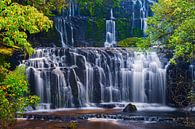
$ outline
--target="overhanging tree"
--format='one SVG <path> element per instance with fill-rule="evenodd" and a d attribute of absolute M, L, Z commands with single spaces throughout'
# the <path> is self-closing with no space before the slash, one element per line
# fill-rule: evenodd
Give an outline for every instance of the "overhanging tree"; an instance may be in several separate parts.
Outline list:
<path fill-rule="evenodd" d="M 13 71 L 9 71 L 9 64 L 6 63 L 6 58 L 12 55 L 13 50 L 21 50 L 26 53 L 30 54 L 34 51 L 27 39 L 27 37 L 31 34 L 37 33 L 42 31 L 46 31 L 52 27 L 53 23 L 48 17 L 44 16 L 44 14 L 39 12 L 37 9 L 31 6 L 25 6 L 15 3 L 10 0 L 0 0 L 0 128 L 7 128 L 15 122 L 16 112 L 24 110 L 25 107 L 32 105 L 38 102 L 39 98 L 35 96 L 31 96 L 28 90 L 28 84 L 27 79 L 25 73 L 25 67 L 20 67 Z"/>
<path fill-rule="evenodd" d="M 15 3 L 10 0 L 1 0 L 0 3 L 0 45 L 1 49 L 0 51 L 2 55 L 6 51 L 1 51 L 1 50 L 6 48 L 17 49 L 24 49 L 27 53 L 31 54 L 33 51 L 33 49 L 30 44 L 27 40 L 27 35 L 37 33 L 43 31 L 48 31 L 48 29 L 52 27 L 53 23 L 48 17 L 44 16 L 44 14 L 40 13 L 37 9 L 31 6 L 24 6 L 17 3 Z"/>
<path fill-rule="evenodd" d="M 148 19 L 148 29 L 147 31 L 148 37 L 152 45 L 159 45 L 164 47 L 167 49 L 173 50 L 173 58 L 171 59 L 171 63 L 176 63 L 176 59 L 182 57 L 185 61 L 189 61 L 189 60 L 193 55 L 195 40 L 195 11 L 194 0 L 159 0 L 158 3 L 157 3 L 152 6 L 152 10 L 154 14 L 153 16 Z"/>
<path fill-rule="evenodd" d="M 43 13 L 48 16 L 53 16 L 55 15 L 51 12 L 54 11 L 61 12 L 62 9 L 68 6 L 68 1 L 70 0 L 13 0 L 13 2 L 16 2 L 22 5 L 28 5 L 32 6 L 36 8 Z"/>

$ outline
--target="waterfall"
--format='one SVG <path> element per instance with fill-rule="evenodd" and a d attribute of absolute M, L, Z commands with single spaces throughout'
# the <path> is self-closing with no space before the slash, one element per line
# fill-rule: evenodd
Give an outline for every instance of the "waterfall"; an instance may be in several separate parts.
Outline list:
<path fill-rule="evenodd" d="M 145 32 L 147 28 L 147 17 L 149 16 L 148 12 L 149 14 L 149 4 L 153 4 L 157 1 L 155 0 L 132 0 L 133 5 L 132 6 L 132 32 L 133 34 L 133 29 L 134 29 L 139 26 L 136 25 L 139 23 L 140 27 L 139 27 L 145 34 Z M 137 13 L 136 10 L 139 10 Z"/>
<path fill-rule="evenodd" d="M 56 19 L 55 17 L 55 27 L 59 34 L 60 34 L 60 38 L 62 46 L 63 47 L 67 47 L 68 42 L 67 27 L 67 21 L 66 23 L 67 20 L 66 19 L 61 17 L 57 17 Z"/>
<path fill-rule="evenodd" d="M 113 15 L 113 12 L 111 8 L 110 12 L 111 16 L 110 15 L 110 20 L 106 20 L 106 42 L 104 44 L 105 47 L 112 47 L 116 45 L 115 29 L 115 23 Z"/>
<path fill-rule="evenodd" d="M 24 63 L 27 67 L 27 73 L 31 91 L 40 96 L 42 104 L 50 105 L 50 108 L 57 108 L 80 107 L 91 106 L 95 103 L 132 102 L 160 103 L 165 105 L 166 67 L 161 62 L 156 52 L 136 52 L 132 50 L 117 48 L 77 48 L 73 49 L 59 48 L 44 48 L 42 49 L 37 49 L 35 54 L 28 60 L 24 61 Z"/>
<path fill-rule="evenodd" d="M 66 16 L 65 13 L 66 12 L 63 8 L 62 12 L 62 16 L 60 17 L 55 17 L 55 27 L 60 36 L 60 40 L 61 40 L 62 47 L 66 48 L 70 46 L 74 47 L 74 27 L 72 21 L 72 17 L 76 16 L 75 15 L 75 10 L 77 9 L 77 5 L 75 0 L 69 0 L 69 4 L 68 13 Z"/>

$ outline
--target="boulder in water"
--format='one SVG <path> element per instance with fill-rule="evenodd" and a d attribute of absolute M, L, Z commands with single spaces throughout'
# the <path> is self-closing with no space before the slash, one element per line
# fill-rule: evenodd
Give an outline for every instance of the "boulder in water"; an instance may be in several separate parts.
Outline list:
<path fill-rule="evenodd" d="M 131 113 L 132 112 L 136 112 L 137 110 L 136 106 L 130 103 L 123 109 L 123 112 Z"/>

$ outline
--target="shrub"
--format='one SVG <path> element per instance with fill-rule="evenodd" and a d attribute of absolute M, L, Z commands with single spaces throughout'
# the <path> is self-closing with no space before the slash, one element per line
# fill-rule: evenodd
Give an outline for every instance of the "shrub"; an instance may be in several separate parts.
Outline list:
<path fill-rule="evenodd" d="M 39 101 L 39 98 L 36 96 L 31 96 L 29 93 L 28 89 L 28 85 L 27 78 L 25 74 L 25 67 L 21 66 L 22 67 L 17 67 L 14 71 L 10 71 L 6 76 L 2 83 L 0 85 L 0 128 L 6 128 L 15 124 L 15 120 L 16 114 L 18 111 L 21 112 L 23 111 L 25 107 L 34 105 L 35 104 Z"/>
<path fill-rule="evenodd" d="M 147 39 L 143 38 L 131 37 L 133 38 L 129 38 L 119 41 L 118 44 L 119 47 L 137 47 L 141 49 L 144 49 L 149 47 L 150 43 Z"/>

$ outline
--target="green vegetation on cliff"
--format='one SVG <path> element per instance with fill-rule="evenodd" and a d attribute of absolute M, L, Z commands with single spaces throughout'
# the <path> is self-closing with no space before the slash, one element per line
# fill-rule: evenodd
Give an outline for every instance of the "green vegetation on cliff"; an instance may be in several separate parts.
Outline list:
<path fill-rule="evenodd" d="M 129 38 L 119 41 L 118 44 L 119 47 L 135 47 L 143 50 L 144 49 L 149 47 L 150 45 L 150 43 L 147 38 L 144 38 L 132 37 L 133 38 Z"/>
<path fill-rule="evenodd" d="M 107 11 L 106 12 L 107 8 L 105 7 L 109 7 L 110 10 L 110 8 L 119 7 L 121 0 L 77 0 L 78 3 L 82 12 L 85 12 L 85 14 L 87 14 L 86 11 L 87 13 L 88 11 L 88 15 L 95 16 L 97 16 L 104 17 L 104 16 Z M 99 14 L 103 14 L 104 15 L 99 15 Z"/>

